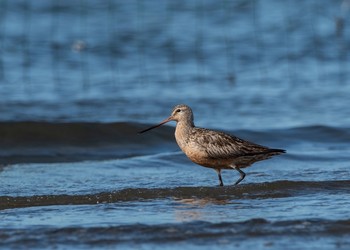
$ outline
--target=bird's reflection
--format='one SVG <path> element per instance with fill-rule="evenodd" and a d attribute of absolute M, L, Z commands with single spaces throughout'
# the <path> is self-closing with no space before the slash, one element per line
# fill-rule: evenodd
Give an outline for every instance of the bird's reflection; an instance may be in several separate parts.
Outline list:
<path fill-rule="evenodd" d="M 232 201 L 227 199 L 207 198 L 188 198 L 182 199 L 174 198 L 177 205 L 175 211 L 175 219 L 178 221 L 183 222 L 196 221 L 205 220 L 209 217 L 213 216 L 215 212 L 215 209 L 210 209 L 211 206 L 218 206 L 232 204 Z"/>

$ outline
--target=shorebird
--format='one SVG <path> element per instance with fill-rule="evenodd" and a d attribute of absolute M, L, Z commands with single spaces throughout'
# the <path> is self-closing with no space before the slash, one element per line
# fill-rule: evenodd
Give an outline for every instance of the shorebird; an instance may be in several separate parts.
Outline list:
<path fill-rule="evenodd" d="M 215 169 L 218 175 L 220 187 L 224 185 L 221 174 L 221 169 L 227 169 L 236 170 L 240 173 L 240 177 L 235 183 L 236 186 L 238 184 L 244 179 L 246 175 L 241 169 L 247 167 L 256 162 L 270 158 L 275 155 L 287 152 L 282 149 L 274 149 L 259 145 L 222 132 L 195 127 L 192 109 L 186 105 L 182 104 L 174 107 L 170 116 L 158 124 L 149 128 L 139 132 L 142 133 L 158 127 L 170 121 L 176 121 L 175 137 L 177 143 L 180 148 L 192 162 L 202 166 Z"/>

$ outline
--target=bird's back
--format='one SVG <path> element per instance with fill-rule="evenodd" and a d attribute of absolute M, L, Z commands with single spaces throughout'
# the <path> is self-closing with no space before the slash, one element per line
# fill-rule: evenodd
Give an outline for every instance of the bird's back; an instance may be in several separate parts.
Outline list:
<path fill-rule="evenodd" d="M 211 167 L 218 167 L 213 165 L 220 165 L 225 168 L 231 168 L 227 165 L 233 164 L 232 163 L 239 167 L 246 167 L 257 161 L 267 159 L 274 155 L 283 153 L 286 151 L 279 149 L 273 149 L 247 141 L 225 133 L 201 128 L 193 127 L 188 135 L 186 142 L 186 149 L 181 148 L 191 160 L 200 165 Z"/>

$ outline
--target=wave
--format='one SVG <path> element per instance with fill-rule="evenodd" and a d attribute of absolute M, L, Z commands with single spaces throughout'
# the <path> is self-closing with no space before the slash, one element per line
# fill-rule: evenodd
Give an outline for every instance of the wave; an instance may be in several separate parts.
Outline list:
<path fill-rule="evenodd" d="M 350 189 L 350 180 L 344 180 L 340 181 L 323 181 L 319 182 L 301 181 L 280 181 L 268 183 L 240 185 L 241 186 L 213 187 L 187 187 L 165 188 L 129 188 L 111 192 L 104 192 L 95 194 L 73 195 L 46 195 L 24 196 L 15 197 L 11 196 L 0 196 L 0 210 L 26 207 L 41 206 L 64 205 L 81 205 L 105 203 L 140 201 L 171 198 L 177 201 L 185 203 L 195 200 L 200 200 L 204 203 L 224 203 L 236 199 L 261 199 L 280 198 L 317 193 L 349 193 Z"/>
<path fill-rule="evenodd" d="M 73 245 L 80 244 L 95 246 L 100 245 L 122 244 L 139 243 L 161 243 L 190 242 L 197 244 L 212 243 L 223 238 L 226 239 L 226 244 L 232 242 L 239 242 L 244 238 L 249 237 L 249 239 L 263 237 L 277 237 L 279 240 L 281 236 L 292 237 L 300 237 L 305 239 L 309 237 L 332 237 L 347 236 L 350 229 L 350 220 L 300 219 L 302 220 L 289 220 L 272 222 L 261 218 L 256 218 L 245 221 L 214 223 L 199 221 L 184 223 L 161 224 L 155 225 L 138 224 L 101 227 L 77 227 L 55 228 L 43 228 L 37 227 L 29 230 L 25 229 L 12 229 L 0 230 L 1 236 L 1 241 L 0 245 L 8 247 L 12 244 L 17 245 L 25 243 L 26 246 L 40 246 L 45 243 L 45 239 L 50 239 L 50 245 L 55 244 Z"/>
<path fill-rule="evenodd" d="M 61 162 L 123 158 L 127 157 L 157 153 L 166 151 L 177 151 L 178 149 L 174 139 L 174 128 L 167 126 L 163 126 L 153 131 L 151 135 L 145 134 L 141 135 L 137 133 L 150 125 L 129 122 L 109 123 L 78 122 L 72 123 L 30 122 L 0 122 L 0 132 L 1 136 L 0 145 L 0 163 L 5 164 L 27 162 Z M 287 148 L 292 144 L 307 142 L 346 143 L 350 140 L 350 128 L 339 128 L 324 126 L 309 126 L 305 127 L 292 128 L 276 130 L 256 131 L 247 130 L 225 131 L 245 139 L 272 146 Z"/>
<path fill-rule="evenodd" d="M 142 129 L 142 125 L 135 123 L 85 123 L 81 122 L 73 123 L 28 122 L 0 122 L 0 129 L 1 138 L 0 143 L 0 163 L 6 164 L 28 162 L 65 162 L 87 160 L 100 160 L 107 159 L 122 158 L 146 154 L 150 154 L 157 151 L 160 146 L 165 149 L 174 150 L 176 146 L 173 141 L 173 137 L 169 127 L 165 127 L 158 130 L 151 137 L 143 137 L 136 133 Z"/>

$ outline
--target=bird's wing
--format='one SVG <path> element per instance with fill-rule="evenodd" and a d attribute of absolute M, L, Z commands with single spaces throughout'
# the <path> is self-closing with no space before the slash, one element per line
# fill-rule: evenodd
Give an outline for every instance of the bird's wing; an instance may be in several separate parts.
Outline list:
<path fill-rule="evenodd" d="M 203 147 L 209 157 L 218 159 L 218 158 L 222 159 L 234 157 L 246 157 L 252 156 L 258 154 L 262 154 L 269 151 L 269 148 L 243 140 L 237 137 L 226 134 L 221 132 L 204 129 L 196 128 L 196 132 L 192 134 L 194 136 L 193 140 L 196 140 L 196 142 Z"/>

